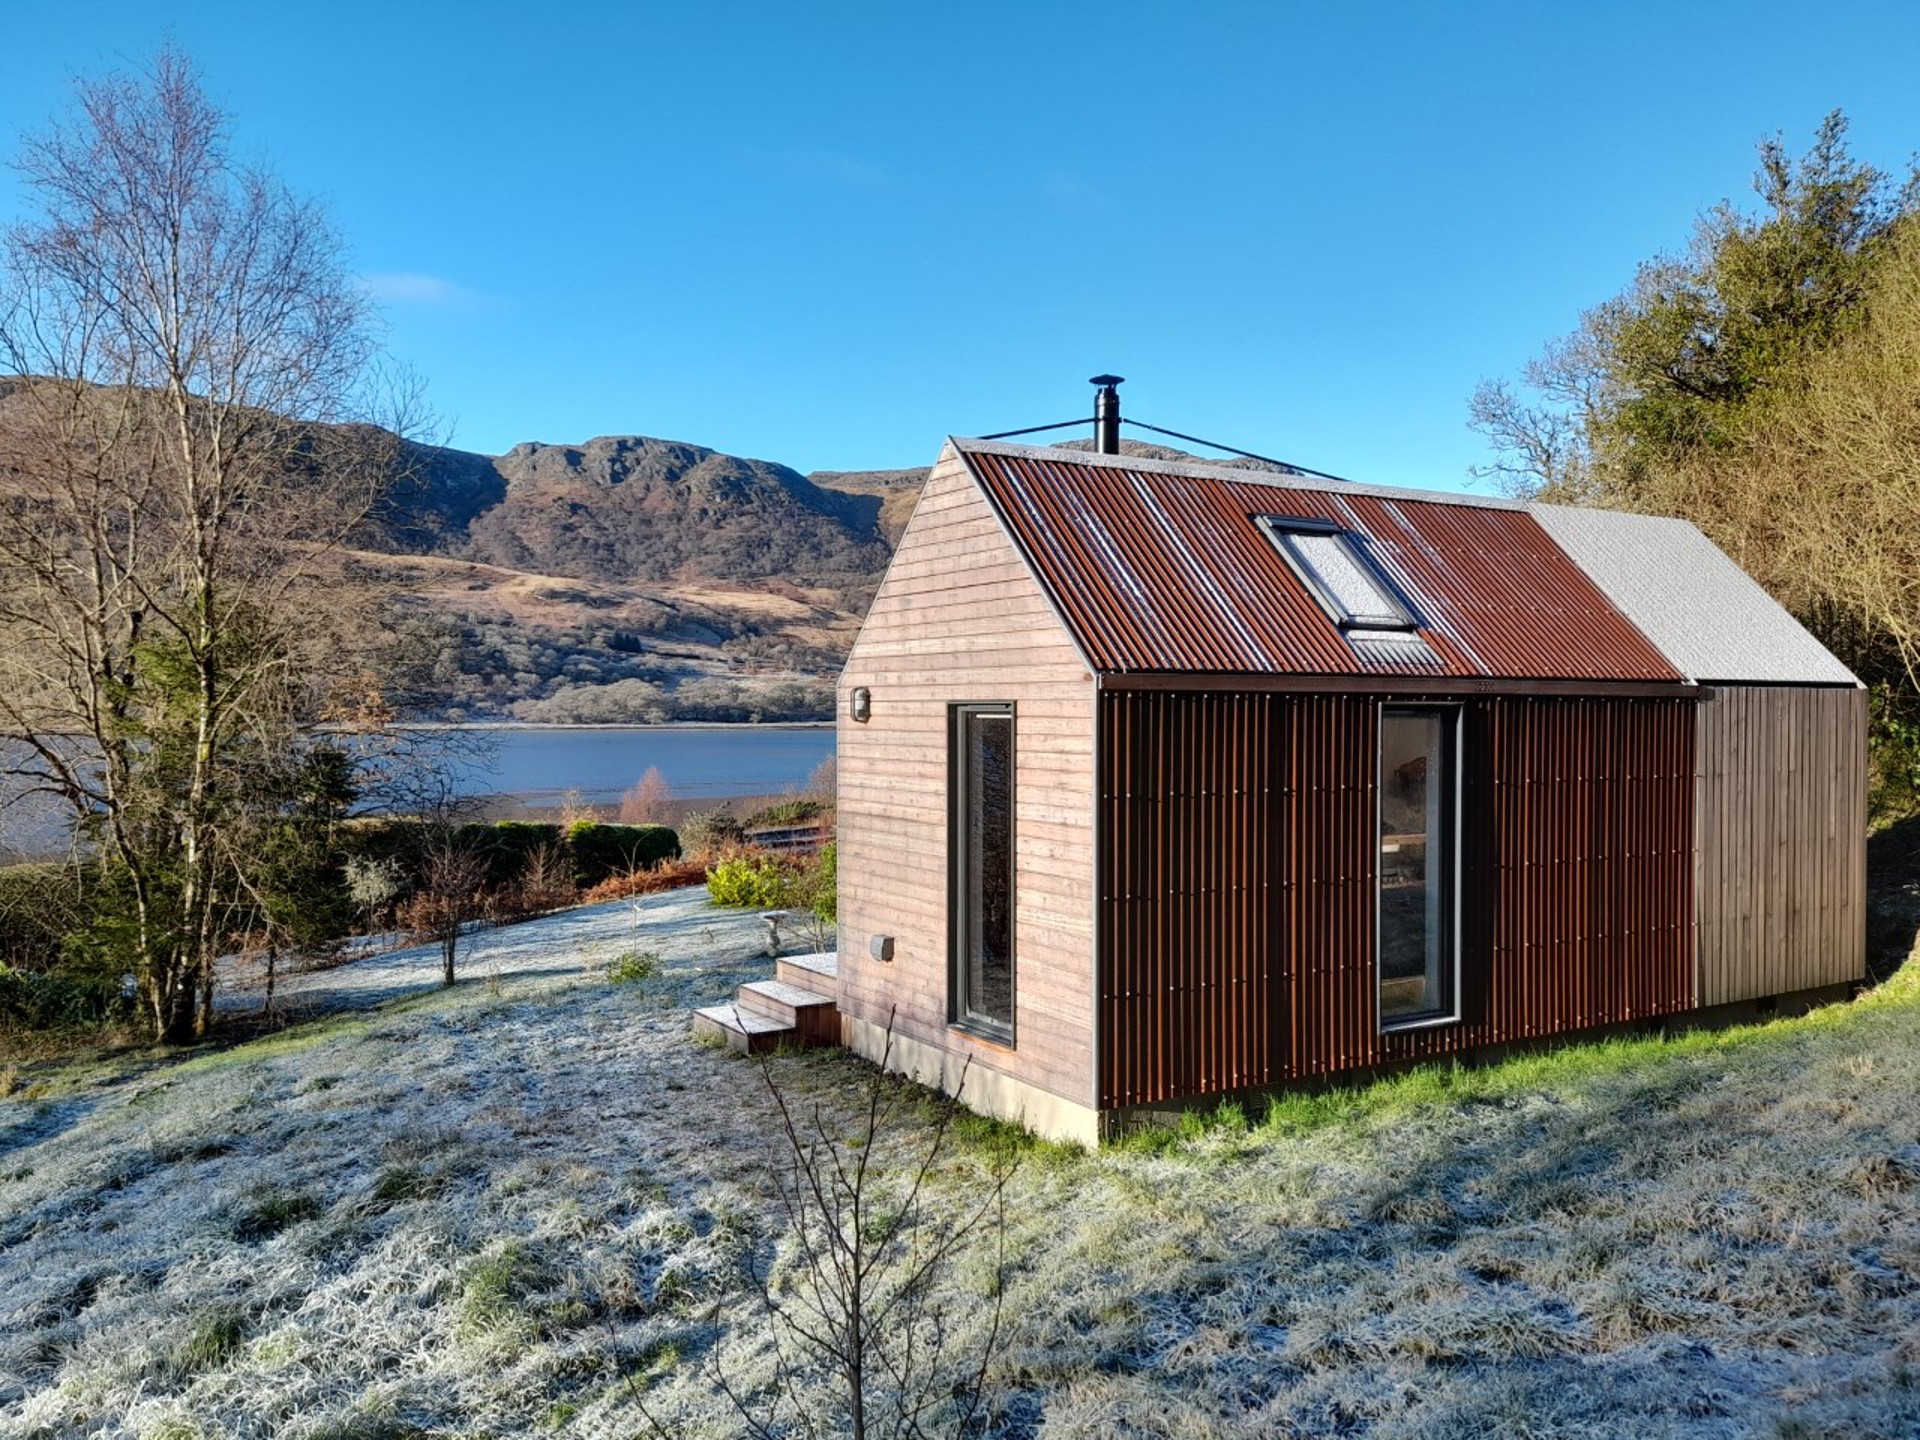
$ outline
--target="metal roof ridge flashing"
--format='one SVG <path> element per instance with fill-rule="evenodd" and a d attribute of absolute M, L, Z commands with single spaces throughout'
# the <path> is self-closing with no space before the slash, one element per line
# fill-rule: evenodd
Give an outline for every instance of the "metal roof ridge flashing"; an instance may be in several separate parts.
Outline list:
<path fill-rule="evenodd" d="M 1273 488 L 1327 494 L 1358 495 L 1391 500 L 1527 513 L 1529 503 L 1507 498 L 1351 481 L 1334 481 L 1312 476 L 1288 475 L 1197 461 L 1172 461 L 1141 456 L 1115 455 L 1059 447 L 1026 445 L 949 435 L 946 440 L 963 454 L 994 455 L 1194 478 L 1267 485 Z"/>

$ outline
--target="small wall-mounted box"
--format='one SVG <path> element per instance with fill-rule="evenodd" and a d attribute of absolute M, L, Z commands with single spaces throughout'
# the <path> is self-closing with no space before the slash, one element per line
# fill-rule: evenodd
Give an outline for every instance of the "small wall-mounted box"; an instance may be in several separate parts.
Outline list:
<path fill-rule="evenodd" d="M 884 962 L 892 962 L 894 955 L 894 936 L 877 934 L 870 937 L 869 944 L 870 953 L 874 959 Z"/>

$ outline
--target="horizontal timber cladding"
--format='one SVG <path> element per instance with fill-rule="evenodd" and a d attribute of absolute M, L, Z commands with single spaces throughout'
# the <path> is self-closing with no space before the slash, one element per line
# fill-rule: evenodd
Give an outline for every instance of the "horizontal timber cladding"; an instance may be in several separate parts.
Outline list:
<path fill-rule="evenodd" d="M 1698 754 L 1699 919 L 1698 980 L 1700 1005 L 1726 1003 L 1858 980 L 1864 975 L 1866 780 L 1866 694 L 1861 689 L 1753 685 L 1704 688 L 1699 707 Z"/>
<path fill-rule="evenodd" d="M 1380 698 L 1375 696 L 1104 691 L 1100 703 L 1100 1107 L 1156 1104 L 1685 1010 L 1693 1004 L 1693 702 L 1679 698 L 1480 696 L 1466 700 L 1462 762 L 1460 1023 L 1381 1034 L 1375 1021 L 1376 752 Z"/>
<path fill-rule="evenodd" d="M 1002 1080 L 1085 1107 L 1092 1096 L 1093 681 L 1077 651 L 963 465 L 948 455 L 931 473 L 842 676 L 837 742 L 839 817 L 839 1010 L 873 1043 L 889 1029 L 903 1047 L 962 1057 L 977 1069 L 966 1095 Z M 949 1025 L 949 739 L 953 705 L 1002 702 L 1014 708 L 1016 875 L 1014 881 L 1014 1044 L 1011 1048 Z M 870 719 L 853 721 L 845 698 L 854 686 L 870 691 Z M 874 955 L 875 939 L 891 941 L 891 960 Z"/>

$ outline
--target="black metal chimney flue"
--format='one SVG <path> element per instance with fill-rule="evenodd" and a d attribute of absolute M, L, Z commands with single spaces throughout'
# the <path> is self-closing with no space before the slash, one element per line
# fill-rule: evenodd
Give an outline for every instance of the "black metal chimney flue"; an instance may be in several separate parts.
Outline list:
<path fill-rule="evenodd" d="M 1091 378 L 1090 383 L 1100 388 L 1096 398 L 1095 419 L 1095 451 L 1101 454 L 1118 455 L 1120 451 L 1119 431 L 1120 423 L 1120 408 L 1117 386 L 1125 381 L 1122 376 L 1102 374 Z"/>

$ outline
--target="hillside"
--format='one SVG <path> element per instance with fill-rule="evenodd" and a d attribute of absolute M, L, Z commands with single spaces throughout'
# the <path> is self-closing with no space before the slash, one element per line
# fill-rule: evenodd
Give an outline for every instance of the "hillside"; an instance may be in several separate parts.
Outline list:
<path fill-rule="evenodd" d="M 414 673 L 390 677 L 393 692 L 429 718 L 620 723 L 821 719 L 832 714 L 834 681 L 927 476 L 926 468 L 804 474 L 777 462 L 742 458 L 690 443 L 626 434 L 572 444 L 521 443 L 500 456 L 415 444 L 404 446 L 407 472 L 349 554 L 349 573 L 386 589 L 395 626 L 413 640 Z M 13 412 L 17 382 L 0 382 L 0 455 Z M 1124 452 L 1163 458 L 1193 458 L 1162 446 L 1123 441 Z"/>
<path fill-rule="evenodd" d="M 876 524 L 881 505 L 872 498 L 822 489 L 785 466 L 724 455 L 702 447 L 640 437 L 602 437 L 576 447 L 523 443 L 493 462 L 506 483 L 502 497 L 467 523 L 464 555 L 493 564 L 575 578 L 646 583 L 693 579 L 732 581 L 773 579 L 800 585 L 840 584 L 853 596 L 870 591 L 891 550 Z"/>
<path fill-rule="evenodd" d="M 501 456 L 401 442 L 401 478 L 354 539 L 340 581 L 378 586 L 411 660 L 383 676 L 389 694 L 426 718 L 612 722 L 816 719 L 831 715 L 833 683 L 925 475 L 924 469 L 831 474 L 817 482 L 786 466 L 646 436 L 608 436 L 569 445 L 523 442 Z M 0 377 L 0 474 L 9 490 L 39 504 L 57 481 L 58 402 L 49 413 L 33 380 Z M 378 431 L 302 424 L 287 432 L 286 465 L 298 474 L 319 452 L 380 442 Z"/>
<path fill-rule="evenodd" d="M 84 1435 L 365 1437 L 660 1434 L 740 1434 L 718 1377 L 758 1404 L 769 1375 L 766 1321 L 745 1267 L 792 1251 L 768 1180 L 777 1162 L 759 1068 L 688 1040 L 687 1013 L 764 970 L 757 919 L 684 891 L 584 910 L 475 938 L 454 992 L 431 991 L 432 955 L 384 957 L 309 978 L 315 991 L 364 1004 L 410 982 L 416 992 L 236 1047 L 26 1068 L 0 1103 L 0 1434 L 63 1440 Z M 1910 1100 L 1920 1081 L 1920 957 L 1874 993 L 1806 1017 L 1718 1032 L 1563 1048 L 1479 1071 L 1425 1070 L 1363 1090 L 1308 1095 L 1094 1155 L 1012 1140 L 1003 1127 L 965 1122 L 931 1181 L 938 1211 L 961 1213 L 997 1153 L 1021 1154 L 1007 1204 L 1006 1342 L 993 1374 L 996 1437 L 1337 1436 L 1438 1440 L 1920 1434 L 1920 1137 Z M 788 1095 L 851 1127 L 866 1068 L 842 1053 L 818 1052 L 770 1062 Z M 940 1282 L 965 1338 L 984 1324 L 995 1257 L 975 1251 Z M 931 1106 L 870 1159 L 884 1187 L 901 1184 L 931 1125 Z M 1887 942 L 1911 944 L 1920 891 L 1880 879 Z M 634 945 L 635 926 L 664 968 L 643 985 L 608 984 L 605 963 Z M 840 1433 L 830 1376 L 805 1377 L 821 1433 Z"/>
<path fill-rule="evenodd" d="M 804 476 L 788 467 L 645 436 L 608 436 L 570 445 L 524 442 L 500 457 L 418 446 L 414 473 L 392 498 L 359 559 L 394 590 L 398 621 L 419 636 L 423 665 L 411 691 L 430 711 L 451 719 L 504 718 L 560 723 L 823 718 L 831 713 L 833 681 L 924 478 L 924 469 Z"/>

